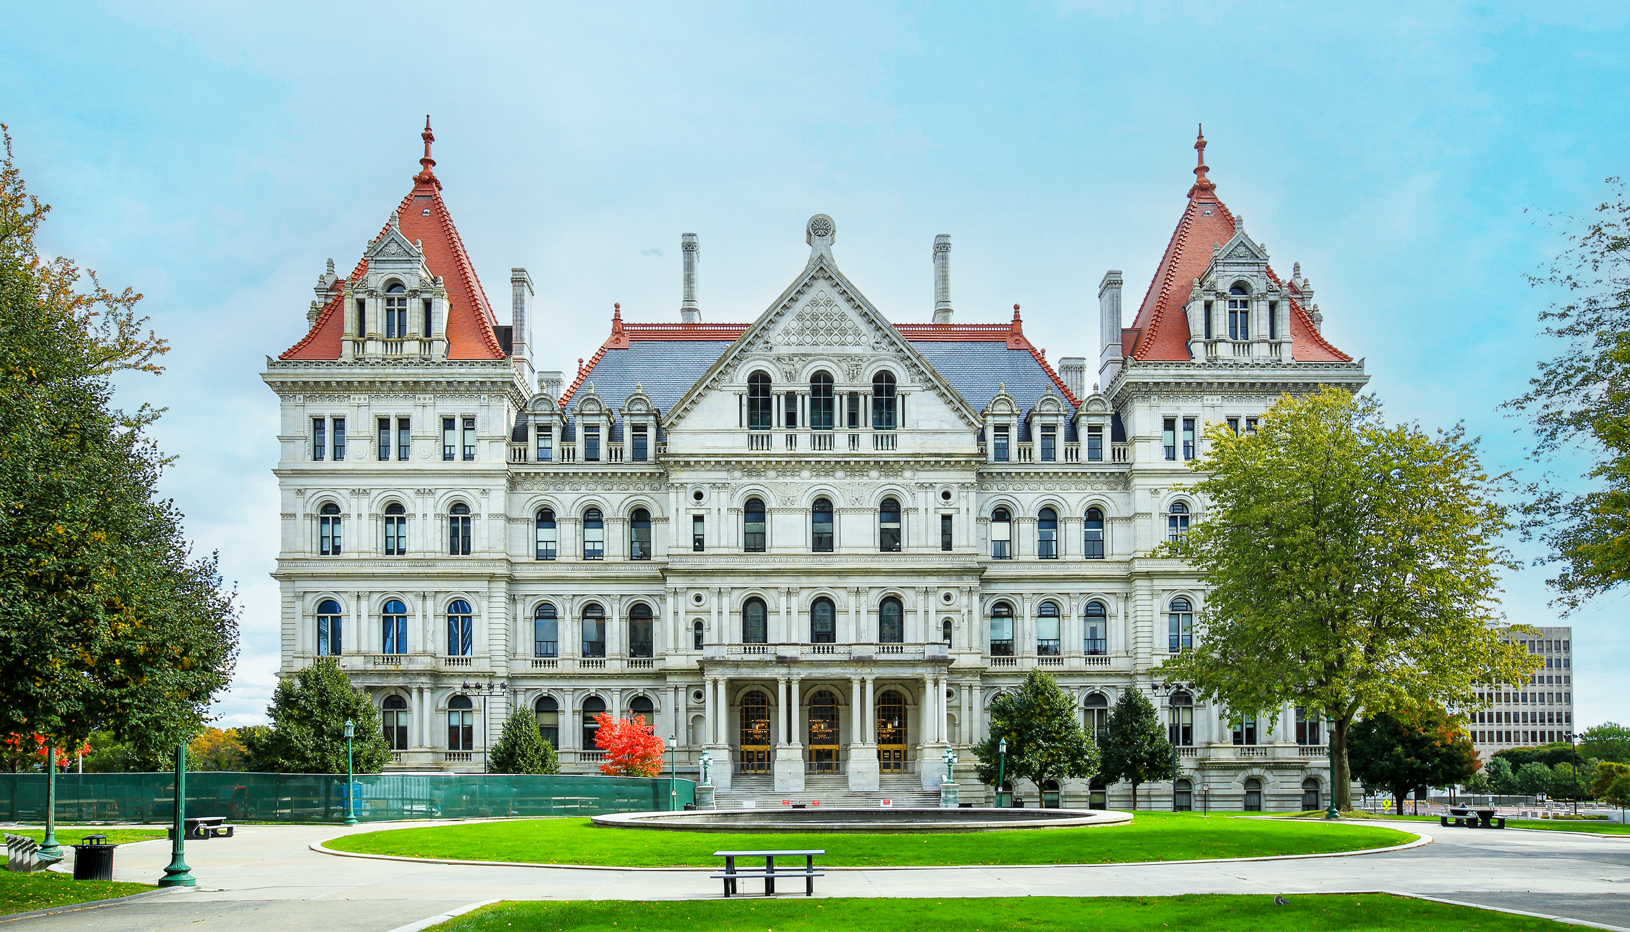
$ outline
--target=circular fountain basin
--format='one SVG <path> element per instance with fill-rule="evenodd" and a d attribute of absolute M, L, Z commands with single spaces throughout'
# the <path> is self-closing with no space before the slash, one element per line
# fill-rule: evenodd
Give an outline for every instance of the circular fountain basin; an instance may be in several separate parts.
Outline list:
<path fill-rule="evenodd" d="M 606 814 L 592 817 L 593 824 L 622 828 L 704 832 L 749 833 L 876 833 L 975 832 L 1102 826 L 1129 824 L 1131 813 L 1100 810 L 983 808 L 915 808 L 895 807 L 861 808 L 817 807 L 807 808 L 709 810 Z"/>

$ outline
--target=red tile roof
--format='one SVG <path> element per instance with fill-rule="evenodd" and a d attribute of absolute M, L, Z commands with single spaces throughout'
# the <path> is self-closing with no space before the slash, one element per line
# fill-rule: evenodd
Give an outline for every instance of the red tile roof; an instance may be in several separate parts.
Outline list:
<path fill-rule="evenodd" d="M 421 171 L 413 176 L 414 186 L 395 211 L 404 238 L 421 243 L 430 273 L 442 278 L 447 292 L 446 322 L 447 356 L 451 359 L 502 359 L 506 357 L 493 332 L 494 314 L 441 194 L 441 183 L 433 173 L 434 160 L 430 156 L 433 138 L 427 117 Z M 342 355 L 343 313 L 338 292 L 328 301 L 308 335 L 279 357 L 285 359 L 338 359 Z M 349 280 L 357 282 L 368 269 L 365 258 L 358 265 Z M 387 222 L 380 235 L 390 228 Z"/>
<path fill-rule="evenodd" d="M 1215 184 L 1209 180 L 1203 155 L 1206 144 L 1202 133 L 1194 146 L 1199 154 L 1195 183 L 1188 192 L 1189 200 L 1164 253 L 1132 325 L 1123 330 L 1123 354 L 1140 361 L 1189 361 L 1187 342 L 1190 336 L 1184 308 L 1194 280 L 1202 276 L 1211 263 L 1213 245 L 1225 243 L 1234 236 L 1234 216 L 1215 194 Z M 1351 357 L 1332 346 L 1320 336 L 1290 287 L 1290 329 L 1293 361 L 1351 361 Z M 1270 267 L 1267 275 L 1278 284 L 1279 280 Z"/>

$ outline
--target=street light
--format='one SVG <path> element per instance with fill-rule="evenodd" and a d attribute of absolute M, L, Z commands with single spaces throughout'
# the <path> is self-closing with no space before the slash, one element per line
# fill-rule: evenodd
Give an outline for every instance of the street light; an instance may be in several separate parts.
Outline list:
<path fill-rule="evenodd" d="M 670 757 L 670 811 L 677 811 L 676 767 L 677 763 L 677 739 L 676 735 L 671 735 L 669 743 Z"/>
<path fill-rule="evenodd" d="M 1005 781 L 1005 756 L 1007 749 L 1007 740 L 1004 736 L 999 743 L 999 766 L 998 781 L 996 789 L 996 800 L 997 808 L 1004 808 L 1002 787 Z M 1008 794 L 1010 803 L 1012 794 Z"/>
<path fill-rule="evenodd" d="M 1575 743 L 1580 736 L 1572 732 L 1564 732 L 1563 738 L 1569 741 L 1572 752 L 1573 766 L 1573 816 L 1578 817 L 1578 800 L 1579 796 L 1578 775 L 1577 744 Z"/>
<path fill-rule="evenodd" d="M 478 695 L 491 696 L 505 696 L 509 690 L 507 682 L 494 683 L 490 680 L 483 684 L 479 682 L 471 683 L 467 681 L 462 684 L 462 688 L 467 691 L 474 690 Z M 485 698 L 482 703 L 483 717 L 483 773 L 489 773 L 490 727 L 490 703 Z"/>
<path fill-rule="evenodd" d="M 1333 720 L 1327 719 L 1326 739 L 1327 743 L 1327 752 L 1330 763 L 1329 805 L 1325 814 L 1325 820 L 1339 820 L 1341 816 L 1335 800 L 1336 772 L 1336 761 L 1333 743 Z"/>
<path fill-rule="evenodd" d="M 38 860 L 46 864 L 54 864 L 62 860 L 63 852 L 55 836 L 55 803 L 56 749 L 54 739 L 48 738 L 49 747 L 48 756 L 47 816 L 45 835 L 37 852 Z"/>
<path fill-rule="evenodd" d="M 172 860 L 164 870 L 164 876 L 157 881 L 158 887 L 193 886 L 197 885 L 184 858 L 185 820 L 185 780 L 187 743 L 183 741 L 177 745 L 175 761 L 174 818 L 172 840 Z"/>
<path fill-rule="evenodd" d="M 353 826 L 358 824 L 354 809 L 354 789 L 353 740 L 355 732 L 354 722 L 348 718 L 344 724 L 343 733 L 347 743 L 347 781 L 345 791 L 345 814 L 344 825 Z"/>

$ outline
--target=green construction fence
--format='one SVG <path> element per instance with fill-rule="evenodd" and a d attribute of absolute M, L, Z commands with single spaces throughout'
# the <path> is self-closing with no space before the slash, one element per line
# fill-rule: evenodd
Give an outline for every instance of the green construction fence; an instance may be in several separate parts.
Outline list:
<path fill-rule="evenodd" d="M 357 820 L 365 821 L 583 815 L 680 809 L 694 801 L 694 781 L 682 779 L 577 775 L 513 775 L 434 773 L 386 773 L 354 776 Z M 242 822 L 339 822 L 345 818 L 346 775 L 213 772 L 186 773 L 186 816 L 219 817 Z M 56 816 L 59 821 L 168 822 L 174 819 L 174 773 L 66 773 L 59 774 L 56 783 Z M 0 821 L 44 822 L 47 802 L 46 774 L 0 774 Z"/>

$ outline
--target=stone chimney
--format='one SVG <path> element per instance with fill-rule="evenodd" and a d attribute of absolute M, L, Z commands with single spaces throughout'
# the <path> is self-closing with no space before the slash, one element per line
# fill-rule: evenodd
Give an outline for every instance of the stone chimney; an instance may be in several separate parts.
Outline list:
<path fill-rule="evenodd" d="M 949 268 L 949 256 L 951 249 L 950 235 L 941 233 L 935 237 L 932 257 L 934 268 L 935 300 L 933 324 L 952 324 L 954 313 L 950 297 Z"/>
<path fill-rule="evenodd" d="M 1084 386 L 1087 363 L 1086 357 L 1061 357 L 1058 366 L 1059 375 L 1072 395 L 1079 401 L 1084 395 Z"/>
<path fill-rule="evenodd" d="M 1104 275 L 1099 288 L 1100 314 L 1100 342 L 1101 348 L 1098 384 L 1108 386 L 1123 365 L 1121 328 L 1121 289 L 1123 282 L 1121 270 L 1110 270 Z"/>
<path fill-rule="evenodd" d="M 682 237 L 681 247 L 683 263 L 683 279 L 681 312 L 681 322 L 688 324 L 696 324 L 702 322 L 696 294 L 696 280 L 697 262 L 699 258 L 699 246 L 696 233 L 684 233 Z"/>
<path fill-rule="evenodd" d="M 560 371 L 541 371 L 536 374 L 539 391 L 558 401 L 564 389 L 564 373 Z"/>
<path fill-rule="evenodd" d="M 534 290 L 529 274 L 525 268 L 511 268 L 512 308 L 511 355 L 524 383 L 531 380 L 532 365 L 529 352 L 531 342 L 531 324 L 530 305 Z"/>

